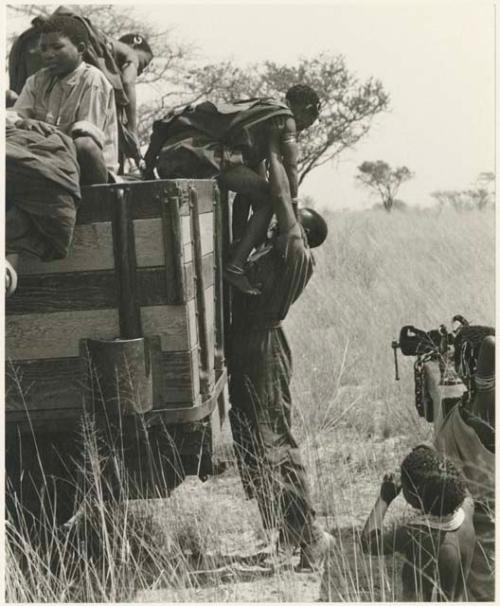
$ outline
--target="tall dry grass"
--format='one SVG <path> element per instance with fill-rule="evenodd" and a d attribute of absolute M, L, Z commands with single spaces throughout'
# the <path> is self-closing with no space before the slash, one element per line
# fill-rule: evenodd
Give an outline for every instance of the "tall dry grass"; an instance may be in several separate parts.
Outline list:
<path fill-rule="evenodd" d="M 364 431 L 377 429 L 381 422 L 388 435 L 415 430 L 411 361 L 400 357 L 401 382 L 395 382 L 391 339 L 397 338 L 402 325 L 411 324 L 425 329 L 436 328 L 443 323 L 450 327 L 452 316 L 460 312 L 473 323 L 495 324 L 494 276 L 495 248 L 493 212 L 437 212 L 428 210 L 386 213 L 380 211 L 334 214 L 328 216 L 330 232 L 326 243 L 315 252 L 316 271 L 304 294 L 293 307 L 286 323 L 294 358 L 294 382 L 295 398 L 305 422 L 299 424 L 316 430 L 344 420 Z"/>
<path fill-rule="evenodd" d="M 416 212 L 372 212 L 329 214 L 330 235 L 325 245 L 316 252 L 316 273 L 303 296 L 292 308 L 286 326 L 294 357 L 295 432 L 301 442 L 319 515 L 339 541 L 335 554 L 335 599 L 347 601 L 396 600 L 399 582 L 395 561 L 366 557 L 359 551 L 357 535 L 374 498 L 383 472 L 395 466 L 409 446 L 430 437 L 430 427 L 418 417 L 414 407 L 412 361 L 400 359 L 401 382 L 394 381 L 391 341 L 404 323 L 430 329 L 449 322 L 456 312 L 478 323 L 494 323 L 494 216 L 492 212 L 448 213 Z M 194 601 L 208 599 L 199 589 L 211 583 L 210 601 L 249 601 L 248 591 L 242 600 L 234 581 L 249 579 L 220 558 L 228 532 L 244 538 L 262 532 L 257 512 L 244 502 L 234 469 L 225 483 L 207 483 L 203 493 L 179 492 L 166 501 L 109 503 L 103 500 L 95 436 L 87 431 L 85 440 L 92 464 L 86 470 L 85 509 L 93 512 L 82 527 L 80 522 L 69 532 L 62 532 L 46 519 L 45 541 L 32 542 L 25 531 L 10 529 L 11 539 L 7 546 L 6 573 L 6 599 L 11 602 L 130 601 L 145 592 L 168 589 L 168 601 Z M 301 577 L 275 569 L 266 595 L 256 594 L 254 600 L 294 601 L 301 593 Z M 228 559 L 237 564 L 237 554 Z"/>

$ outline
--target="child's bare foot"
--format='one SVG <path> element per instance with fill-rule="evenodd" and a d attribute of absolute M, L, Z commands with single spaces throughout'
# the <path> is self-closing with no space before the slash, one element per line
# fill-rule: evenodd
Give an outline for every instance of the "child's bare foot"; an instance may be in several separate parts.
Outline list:
<path fill-rule="evenodd" d="M 253 286 L 248 279 L 243 269 L 233 264 L 227 264 L 224 269 L 223 273 L 224 279 L 237 289 L 249 295 L 260 295 L 261 291 Z"/>

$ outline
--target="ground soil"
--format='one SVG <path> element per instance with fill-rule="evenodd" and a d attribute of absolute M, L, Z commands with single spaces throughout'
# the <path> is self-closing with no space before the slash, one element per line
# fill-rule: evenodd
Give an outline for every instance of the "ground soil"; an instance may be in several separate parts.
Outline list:
<path fill-rule="evenodd" d="M 322 572 L 297 572 L 289 567 L 285 567 L 265 550 L 266 543 L 255 501 L 246 499 L 236 470 L 231 468 L 223 474 L 203 482 L 193 477 L 187 479 L 170 498 L 158 503 L 161 518 L 169 517 L 180 524 L 175 540 L 185 545 L 186 554 L 197 552 L 197 559 L 185 584 L 175 589 L 159 581 L 155 586 L 137 591 L 133 601 L 152 602 L 311 602 L 319 600 Z M 315 500 L 318 504 L 318 519 L 335 537 L 339 546 L 337 552 L 333 585 L 337 594 L 330 596 L 332 600 L 349 601 L 395 600 L 397 596 L 393 589 L 397 587 L 397 566 L 383 558 L 369 558 L 360 553 L 357 536 L 376 497 L 381 476 L 374 469 L 359 463 L 360 448 L 369 453 L 371 459 L 380 462 L 380 467 L 389 469 L 395 466 L 411 441 L 405 438 L 369 439 L 362 446 L 351 436 L 344 436 L 342 450 L 343 463 L 339 465 L 339 441 L 326 441 L 320 448 L 322 476 L 328 479 L 328 487 L 315 488 Z M 203 539 L 190 540 L 181 534 L 195 523 Z M 299 564 L 299 555 L 292 557 L 292 567 Z M 401 509 L 400 496 L 392 509 Z M 352 457 L 353 466 L 350 474 L 349 462 Z M 328 494 L 335 494 L 335 499 L 329 500 Z M 205 523 L 206 529 L 198 528 Z"/>

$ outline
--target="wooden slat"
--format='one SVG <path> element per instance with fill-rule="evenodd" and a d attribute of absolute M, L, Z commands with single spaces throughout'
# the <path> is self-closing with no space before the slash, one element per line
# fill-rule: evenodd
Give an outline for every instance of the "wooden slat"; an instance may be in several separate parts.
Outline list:
<path fill-rule="evenodd" d="M 156 181 L 149 181 L 131 182 L 122 184 L 99 186 L 92 186 L 84 189 L 82 202 L 77 217 L 77 224 L 81 225 L 96 222 L 111 221 L 112 191 L 116 189 L 124 189 L 129 190 L 132 204 L 132 219 L 146 219 L 157 218 L 161 216 L 161 199 L 165 193 L 172 195 L 172 188 L 179 188 L 185 192 L 192 181 L 184 180 L 158 180 Z M 200 200 L 200 213 L 212 212 L 212 203 L 215 184 L 214 180 L 196 180 L 196 186 Z M 189 215 L 189 204 L 183 204 L 180 208 L 180 214 Z"/>
<path fill-rule="evenodd" d="M 134 232 L 136 249 L 137 267 L 152 267 L 165 265 L 165 251 L 163 243 L 163 226 L 161 218 L 155 219 L 143 219 L 134 221 Z"/>
<path fill-rule="evenodd" d="M 118 309 L 100 309 L 102 310 L 58 312 L 44 314 L 36 313 L 19 316 L 6 316 L 6 359 L 18 360 L 74 357 L 79 355 L 79 340 L 85 338 L 93 338 L 112 339 L 117 337 L 119 332 Z M 183 349 L 183 347 L 178 347 L 174 349 Z"/>
<path fill-rule="evenodd" d="M 111 222 L 103 222 L 77 226 L 74 233 L 74 237 L 69 254 L 65 259 L 47 262 L 43 262 L 39 260 L 20 256 L 18 270 L 19 275 L 24 275 L 58 273 L 64 273 L 82 271 L 91 271 L 113 269 L 114 263 Z"/>
<path fill-rule="evenodd" d="M 118 289 L 117 278 L 113 270 L 102 272 L 82 272 L 65 274 L 61 273 L 23 276 L 19 281 L 19 286 L 14 296 L 7 299 L 6 311 L 8 315 L 39 313 L 46 313 L 75 310 L 90 310 L 107 309 L 117 307 L 118 303 L 117 293 Z"/>
<path fill-rule="evenodd" d="M 213 265 L 214 263 L 213 254 L 211 253 L 204 256 L 202 260 L 203 268 L 203 280 L 205 288 L 213 285 L 214 277 Z M 193 263 L 190 262 L 185 264 L 186 284 L 186 299 L 189 300 L 193 298 L 195 294 L 194 291 L 194 280 Z"/>
<path fill-rule="evenodd" d="M 87 377 L 87 361 L 79 356 L 55 359 L 15 361 L 8 364 L 6 368 L 6 411 L 47 410 L 78 408 L 82 406 L 84 396 L 90 389 Z M 177 405 L 181 402 L 194 405 L 199 387 L 193 379 L 193 364 L 196 359 L 195 350 L 175 352 L 161 352 L 154 369 L 155 398 L 154 407 L 159 408 L 173 404 Z"/>
<path fill-rule="evenodd" d="M 15 295 L 6 300 L 6 311 L 9 316 L 51 312 L 94 310 L 114 308 L 118 306 L 118 288 L 116 275 L 112 270 L 104 272 L 82 272 L 65 274 L 61 273 L 23 276 Z M 136 276 L 138 301 L 140 306 L 170 305 L 167 291 L 166 274 L 164 267 L 153 267 L 138 270 Z M 186 300 L 194 298 L 193 262 L 184 265 L 184 272 L 186 283 Z M 203 259 L 203 273 L 205 286 L 213 285 L 213 254 L 208 254 Z"/>
<path fill-rule="evenodd" d="M 194 347 L 198 345 L 197 323 L 196 316 L 196 308 L 195 301 L 196 300 L 192 299 L 186 304 L 187 312 L 188 330 L 189 346 Z"/>
<path fill-rule="evenodd" d="M 206 303 L 207 324 L 208 336 L 208 349 L 211 361 L 212 367 L 214 366 L 214 358 L 215 336 L 214 332 L 215 324 L 215 318 L 214 295 L 215 297 L 214 289 L 213 285 L 205 289 L 204 295 Z"/>
<path fill-rule="evenodd" d="M 195 185 L 192 180 L 178 180 L 176 181 L 185 192 L 190 185 L 194 185 L 198 194 L 199 202 L 199 213 L 201 214 L 208 213 L 213 211 L 213 201 L 215 193 L 216 184 L 215 180 L 196 180 Z M 181 215 L 189 215 L 189 210 L 187 204 L 180 207 Z"/>
<path fill-rule="evenodd" d="M 202 256 L 214 251 L 213 250 L 213 213 L 207 212 L 200 215 L 200 235 Z M 191 253 L 188 253 L 188 249 L 192 247 L 192 243 L 191 222 L 188 216 L 181 216 L 182 236 L 182 240 L 184 247 L 186 260 L 191 260 Z"/>
<path fill-rule="evenodd" d="M 154 382 L 155 384 L 155 399 L 154 408 L 160 408 L 166 405 L 182 402 L 188 402 L 193 405 L 195 403 L 197 391 L 193 381 L 193 366 L 195 359 L 195 350 L 190 351 L 176 352 L 161 352 L 159 360 L 155 370 Z"/>
<path fill-rule="evenodd" d="M 85 361 L 77 356 L 69 358 L 18 361 L 7 364 L 6 369 L 6 411 L 23 410 L 46 410 L 82 407 L 84 392 L 87 388 Z"/>
<path fill-rule="evenodd" d="M 131 213 L 132 219 L 147 219 L 156 218 L 161 216 L 160 198 L 159 194 L 161 186 L 158 184 L 152 184 L 142 183 L 139 190 L 136 185 L 133 189 L 130 185 L 114 186 L 96 186 L 88 188 L 83 192 L 83 198 L 77 216 L 77 225 L 107 221 L 111 221 L 114 202 L 113 195 L 114 190 L 119 189 L 130 192 L 131 198 Z"/>
<path fill-rule="evenodd" d="M 117 274 L 119 315 L 120 325 L 120 337 L 128 339 L 138 338 L 142 336 L 142 330 L 140 314 L 140 306 L 138 294 L 137 267 L 131 202 L 128 189 L 115 191 L 114 209 L 112 219 L 115 270 Z"/>
<path fill-rule="evenodd" d="M 186 306 L 189 310 L 192 302 L 189 302 L 187 306 L 183 305 L 173 306 L 172 305 L 143 307 L 141 309 L 143 332 L 145 337 L 159 336 L 161 340 L 161 347 L 162 351 L 172 351 L 189 350 L 192 348 L 188 325 L 187 313 Z"/>

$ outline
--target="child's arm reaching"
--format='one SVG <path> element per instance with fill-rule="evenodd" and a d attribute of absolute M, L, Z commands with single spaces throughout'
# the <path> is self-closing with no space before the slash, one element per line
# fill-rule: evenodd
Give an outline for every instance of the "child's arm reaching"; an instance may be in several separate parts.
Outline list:
<path fill-rule="evenodd" d="M 399 493 L 401 489 L 401 485 L 394 474 L 386 474 L 383 479 L 379 495 L 366 522 L 361 535 L 361 544 L 364 552 L 374 555 L 384 555 L 392 553 L 395 551 L 403 551 L 406 543 L 408 534 L 406 529 L 402 528 L 384 534 L 383 529 L 383 520 L 389 506 Z"/>

